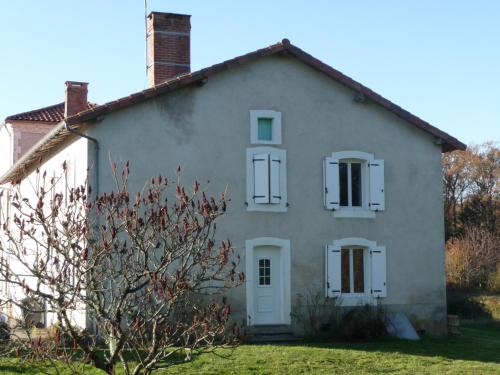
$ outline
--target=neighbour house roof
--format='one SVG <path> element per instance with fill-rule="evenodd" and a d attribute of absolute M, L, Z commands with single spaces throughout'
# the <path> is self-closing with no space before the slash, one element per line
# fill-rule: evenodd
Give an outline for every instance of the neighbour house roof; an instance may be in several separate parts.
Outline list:
<path fill-rule="evenodd" d="M 49 123 L 57 123 L 63 121 L 64 117 L 65 103 L 63 102 L 57 104 L 45 107 L 38 109 L 25 112 L 9 116 L 4 120 L 8 121 L 29 121 Z M 89 103 L 87 108 L 89 109 L 93 108 L 97 104 Z"/>
<path fill-rule="evenodd" d="M 330 78 L 364 96 L 367 100 L 377 104 L 390 111 L 410 124 L 419 128 L 436 137 L 442 147 L 443 153 L 457 149 L 464 150 L 467 146 L 455 138 L 407 111 L 337 70 L 324 63 L 291 44 L 288 39 L 283 39 L 281 42 L 194 72 L 181 75 L 155 86 L 119 99 L 101 105 L 97 105 L 67 118 L 65 122 L 75 128 L 87 122 L 97 121 L 102 115 L 127 107 L 192 84 L 202 84 L 212 76 L 218 73 L 260 58 L 276 54 L 284 54 L 294 57 Z M 65 127 L 65 123 L 60 123 L 37 144 L 20 159 L 0 180 L 0 184 L 18 181 L 34 169 L 37 163 L 66 140 L 71 134 Z"/>

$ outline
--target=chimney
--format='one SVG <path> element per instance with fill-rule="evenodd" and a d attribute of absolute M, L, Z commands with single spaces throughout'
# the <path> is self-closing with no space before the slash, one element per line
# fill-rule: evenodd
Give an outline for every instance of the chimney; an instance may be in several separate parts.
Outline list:
<path fill-rule="evenodd" d="M 88 109 L 88 103 L 87 98 L 88 88 L 87 90 L 88 83 L 71 81 L 66 81 L 65 84 L 66 88 L 65 93 L 65 102 L 64 117 L 66 118 L 73 115 L 85 110 Z"/>
<path fill-rule="evenodd" d="M 190 15 L 186 15 L 169 13 L 151 12 L 147 18 L 147 68 L 148 82 L 150 87 L 157 85 L 173 77 L 190 72 Z"/>

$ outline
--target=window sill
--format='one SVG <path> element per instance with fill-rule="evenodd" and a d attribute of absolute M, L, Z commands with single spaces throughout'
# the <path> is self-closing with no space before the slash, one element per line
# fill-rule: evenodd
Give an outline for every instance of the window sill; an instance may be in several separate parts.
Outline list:
<path fill-rule="evenodd" d="M 249 203 L 247 207 L 247 211 L 260 212 L 287 212 L 287 206 L 284 204 L 261 204 Z"/>
<path fill-rule="evenodd" d="M 360 210 L 354 209 L 342 208 L 333 212 L 333 216 L 336 218 L 363 218 L 372 219 L 376 217 L 376 213 L 373 211 L 368 210 L 364 209 L 358 209 Z"/>
<path fill-rule="evenodd" d="M 375 303 L 374 298 L 370 295 L 363 294 L 357 295 L 351 294 L 343 295 L 341 294 L 338 298 L 338 302 L 340 306 L 358 306 L 371 305 L 375 305 Z"/>

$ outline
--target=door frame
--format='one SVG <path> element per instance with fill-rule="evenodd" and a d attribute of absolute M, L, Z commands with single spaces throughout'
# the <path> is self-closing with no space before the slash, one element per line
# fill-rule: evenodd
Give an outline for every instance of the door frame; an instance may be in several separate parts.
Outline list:
<path fill-rule="evenodd" d="M 245 254 L 246 270 L 246 302 L 247 324 L 249 326 L 255 325 L 252 320 L 255 310 L 255 294 L 254 265 L 254 251 L 255 247 L 264 246 L 269 246 L 278 247 L 280 254 L 280 276 L 281 280 L 280 291 L 281 318 L 279 324 L 291 325 L 291 282 L 290 277 L 291 273 L 290 246 L 290 240 L 271 237 L 259 237 L 250 240 L 246 240 L 246 250 Z"/>

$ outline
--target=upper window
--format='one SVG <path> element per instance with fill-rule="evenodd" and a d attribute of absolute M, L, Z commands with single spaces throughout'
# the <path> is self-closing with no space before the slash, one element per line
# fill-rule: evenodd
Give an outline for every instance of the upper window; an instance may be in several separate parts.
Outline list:
<path fill-rule="evenodd" d="M 251 144 L 281 144 L 281 112 L 270 110 L 250 110 L 251 134 Z"/>
<path fill-rule="evenodd" d="M 247 171 L 247 199 L 246 204 L 249 211 L 275 211 L 283 212 L 287 210 L 286 168 L 286 150 L 269 147 L 257 147 L 247 149 L 247 161 L 246 165 Z"/>
<path fill-rule="evenodd" d="M 373 154 L 356 151 L 343 151 L 334 153 L 329 157 L 325 158 L 324 163 L 324 204 L 325 208 L 334 210 L 334 217 L 358 217 L 371 218 L 375 217 L 375 212 L 385 210 L 384 179 L 384 160 L 375 160 Z"/>

